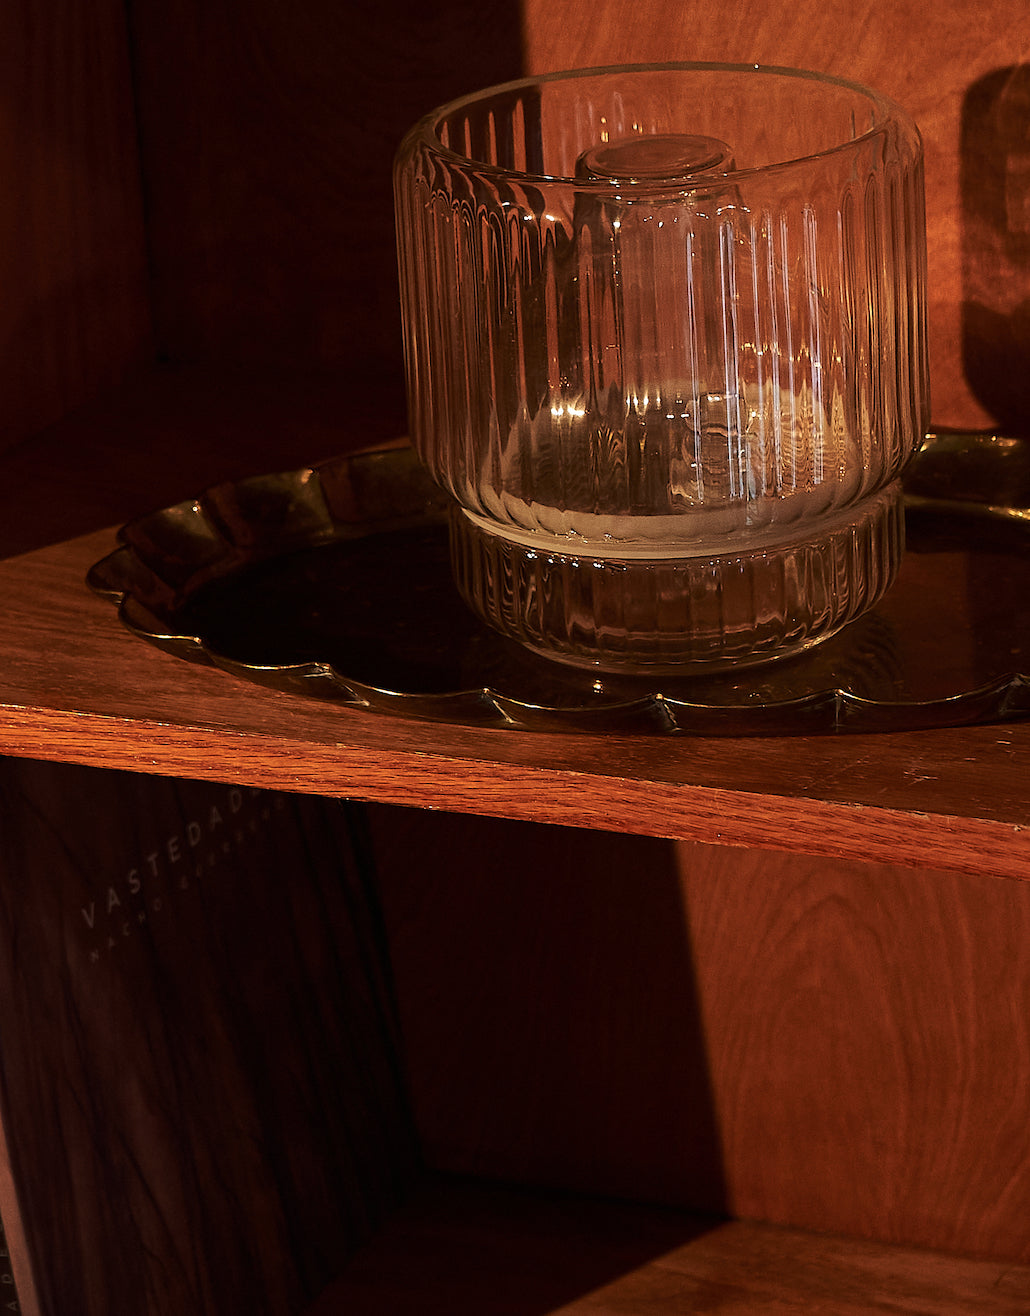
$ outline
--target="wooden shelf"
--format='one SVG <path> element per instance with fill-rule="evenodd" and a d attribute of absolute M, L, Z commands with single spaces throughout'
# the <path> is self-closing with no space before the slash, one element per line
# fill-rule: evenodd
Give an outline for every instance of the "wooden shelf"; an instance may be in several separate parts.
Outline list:
<path fill-rule="evenodd" d="M 741 1222 L 724 1222 L 642 1207 L 443 1181 L 429 1186 L 356 1257 L 338 1281 L 311 1309 L 307 1316 L 478 1316 L 487 1311 L 493 1316 L 622 1316 L 716 1310 L 725 1316 L 833 1311 L 837 1316 L 870 1316 L 874 1313 L 920 1312 L 943 1316 L 1013 1316 L 1024 1313 L 1030 1300 L 1030 1267 L 960 1258 Z"/>
<path fill-rule="evenodd" d="M 210 483 L 252 471 L 290 468 L 384 435 L 359 420 L 345 434 L 337 418 L 348 413 L 330 385 L 306 380 L 248 381 L 176 374 L 151 376 L 103 406 L 69 419 L 31 446 L 0 457 L 0 477 L 13 502 L 5 517 L 7 559 L 0 561 L 0 752 L 15 755 L 595 828 L 1027 879 L 1030 875 L 1030 725 L 1016 724 L 885 735 L 728 739 L 569 735 L 483 730 L 390 717 L 262 690 L 160 653 L 125 633 L 109 603 L 91 596 L 83 582 L 88 567 L 114 545 L 113 512 L 118 520 L 197 492 Z"/>
<path fill-rule="evenodd" d="M 12 66 L 0 160 L 7 188 L 0 431 L 0 754 L 131 771 L 131 776 L 9 763 L 9 778 L 40 779 L 3 825 L 6 1031 L 0 1195 L 24 1311 L 153 1312 L 175 1274 L 192 1284 L 203 1257 L 233 1294 L 319 1250 L 312 1293 L 349 1254 L 319 1185 L 336 1169 L 325 1138 L 269 1217 L 290 1236 L 278 1258 L 239 1202 L 266 1218 L 238 1043 L 242 981 L 256 992 L 256 1032 L 271 1040 L 266 985 L 285 1024 L 312 1019 L 308 977 L 327 989 L 320 1041 L 299 1039 L 317 1101 L 307 1106 L 291 1058 L 255 1066 L 251 1097 L 282 1130 L 275 1099 L 317 1139 L 322 1099 L 354 1129 L 337 1140 L 347 1212 L 393 1198 L 416 1141 L 405 1110 L 391 1115 L 378 1077 L 405 1075 L 423 1163 L 454 1173 L 551 1184 L 992 1256 L 985 1262 L 578 1197 L 433 1179 L 354 1258 L 309 1316 L 543 1316 L 685 1311 L 1010 1314 L 1030 1310 L 1027 1146 L 1030 823 L 1030 723 L 898 735 L 744 739 L 605 737 L 484 731 L 382 716 L 262 690 L 147 648 L 83 582 L 123 521 L 245 475 L 292 468 L 394 436 L 404 426 L 389 161 L 402 132 L 426 109 L 478 86 L 548 69 L 667 59 L 753 60 L 850 76 L 898 99 L 916 116 L 926 141 L 931 357 L 936 422 L 1025 433 L 1020 305 L 1028 286 L 1000 180 L 1023 142 L 1027 6 L 988 0 L 977 42 L 963 5 L 864 5 L 860 42 L 844 40 L 828 6 L 730 5 L 714 24 L 706 5 L 595 5 L 463 0 L 441 7 L 271 4 L 16 3 L 0 16 Z M 102 977 L 74 967 L 96 904 L 116 909 L 145 863 L 177 863 L 196 803 L 247 794 L 177 778 L 278 788 L 294 821 L 275 850 L 208 850 L 220 881 L 186 886 Z M 359 817 L 354 880 L 369 847 L 390 936 L 352 900 L 330 919 L 301 878 L 312 863 L 333 891 L 341 869 L 327 814 Z M 314 931 L 292 942 L 301 966 L 261 954 L 252 928 L 276 940 L 288 891 Z M 137 1212 L 118 1158 L 138 1144 L 134 1169 L 174 1185 Z M 55 1214 L 18 1216 L 32 1185 L 47 1185 Z M 390 953 L 401 1031 L 379 1002 Z M 223 1063 L 230 1102 L 191 1078 Z M 412 807 L 340 810 L 305 793 Z M 226 945 L 239 946 L 240 972 L 220 990 Z M 146 1233 L 137 1220 L 168 1201 L 168 1220 Z M 352 1149 L 369 1160 L 370 1180 L 347 1170 Z M 490 817 L 563 824 L 554 830 L 491 822 Z M 53 1176 L 17 1171 L 37 1154 Z"/>

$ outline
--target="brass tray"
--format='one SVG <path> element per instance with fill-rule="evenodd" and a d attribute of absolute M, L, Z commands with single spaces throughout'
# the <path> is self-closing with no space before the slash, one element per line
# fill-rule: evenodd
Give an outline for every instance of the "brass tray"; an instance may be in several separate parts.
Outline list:
<path fill-rule="evenodd" d="M 120 530 L 121 546 L 89 570 L 88 585 L 117 605 L 122 622 L 135 634 L 173 654 L 282 691 L 388 713 L 474 726 L 607 733 L 735 735 L 881 732 L 1014 720 L 1030 714 L 1030 554 L 1030 462 L 1025 441 L 988 435 L 931 435 L 906 477 L 908 547 L 898 579 L 877 607 L 836 636 L 793 660 L 706 677 L 614 677 L 586 672 L 539 658 L 488 630 L 467 610 L 450 581 L 445 506 L 408 446 L 355 454 L 310 468 L 217 486 L 199 497 L 137 519 Z"/>

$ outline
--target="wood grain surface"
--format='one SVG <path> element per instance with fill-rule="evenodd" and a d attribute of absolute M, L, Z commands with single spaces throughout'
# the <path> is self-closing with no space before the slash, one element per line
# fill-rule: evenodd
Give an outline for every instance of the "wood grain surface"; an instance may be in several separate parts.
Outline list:
<path fill-rule="evenodd" d="M 680 1316 L 684 1313 L 718 1312 L 722 1316 L 799 1316 L 803 1313 L 832 1313 L 836 1316 L 973 1316 L 1023 1316 L 1030 1301 L 1030 1268 L 880 1246 L 739 1222 L 724 1223 L 655 1210 L 559 1195 L 530 1194 L 447 1180 L 429 1186 L 356 1259 L 306 1316 L 605 1316 Z"/>
<path fill-rule="evenodd" d="M 33 434 L 97 394 L 119 383 L 131 368 L 152 357 L 147 298 L 145 244 L 124 6 L 112 0 L 83 5 L 67 0 L 10 0 L 0 7 L 0 37 L 4 74 L 0 87 L 0 331 L 4 362 L 0 382 L 0 450 Z"/>
<path fill-rule="evenodd" d="M 371 812 L 415 1110 L 428 1163 L 439 1170 L 634 1199 L 1023 1263 L 1030 1261 L 1030 886 L 928 871 L 721 848 L 378 808 Z"/>
<path fill-rule="evenodd" d="M 1022 725 L 957 729 L 894 736 L 722 739 L 570 735 L 462 728 L 336 707 L 259 687 L 156 651 L 123 629 L 112 606 L 84 588 L 85 571 L 114 544 L 110 530 L 0 562 L 0 653 L 0 749 L 5 753 L 185 776 L 625 831 L 1026 878 L 1030 873 L 1030 836 L 1025 785 L 1030 768 L 1030 726 Z"/>
<path fill-rule="evenodd" d="M 798 66 L 860 81 L 896 99 L 915 118 L 924 138 L 926 162 L 931 378 L 935 423 L 955 426 L 1000 425 L 1026 433 L 1030 428 L 1024 388 L 1014 389 L 1012 371 L 1023 379 L 1030 354 L 1030 177 L 1026 164 L 1025 126 L 1030 108 L 1030 11 L 1022 0 L 983 0 L 972 6 L 954 2 L 931 6 L 916 0 L 803 0 L 788 6 L 745 0 L 713 5 L 703 0 L 682 0 L 674 6 L 650 0 L 523 0 L 526 62 L 528 72 L 621 63 L 704 60 Z"/>
<path fill-rule="evenodd" d="M 155 651 L 123 630 L 109 604 L 89 594 L 84 574 L 115 542 L 107 521 L 194 496 L 211 482 L 296 466 L 385 436 L 369 414 L 343 419 L 340 381 L 303 371 L 256 377 L 220 368 L 164 370 L 54 428 L 32 450 L 6 453 L 0 461 L 0 553 L 0 649 L 0 748 L 9 753 L 415 805 L 686 838 L 1022 877 L 1030 871 L 1029 831 L 1030 726 L 1018 724 L 895 735 L 740 740 L 568 735 L 473 729 L 337 708 L 254 686 Z M 62 543 L 69 526 L 81 537 Z"/>
<path fill-rule="evenodd" d="M 271 692 L 155 652 L 125 632 L 108 604 L 91 596 L 83 584 L 88 567 L 114 545 L 113 533 L 105 531 L 0 561 L 0 644 L 6 657 L 0 680 L 5 747 L 12 752 L 199 776 L 224 774 L 227 753 L 264 783 L 480 811 L 743 844 L 777 844 L 861 856 L 871 844 L 877 857 L 1013 874 L 1026 872 L 1028 729 L 1017 725 L 892 736 L 740 741 L 482 732 L 338 709 Z M 355 442 L 355 432 L 337 421 L 338 388 L 309 388 L 301 377 L 254 387 L 219 374 L 171 372 L 110 406 L 98 408 L 56 429 L 36 455 L 10 454 L 4 460 L 0 499 L 8 551 L 58 538 L 67 522 L 85 527 L 198 492 L 208 482 L 319 456 Z"/>
<path fill-rule="evenodd" d="M 297 1312 L 322 1289 L 395 1204 L 414 1167 L 415 1147 L 397 1051 L 398 1039 L 378 908 L 360 817 L 336 802 L 4 758 L 0 763 L 0 1098 L 18 1205 L 40 1313 L 51 1316 L 220 1316 L 237 1311 L 272 1316 Z"/>

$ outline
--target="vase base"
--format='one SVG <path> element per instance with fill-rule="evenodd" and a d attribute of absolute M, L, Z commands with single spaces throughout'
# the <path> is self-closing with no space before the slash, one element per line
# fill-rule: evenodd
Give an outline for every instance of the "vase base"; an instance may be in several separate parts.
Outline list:
<path fill-rule="evenodd" d="M 749 548 L 746 541 L 728 552 L 654 558 L 603 556 L 568 551 L 567 543 L 556 540 L 555 549 L 532 547 L 456 510 L 451 520 L 451 560 L 455 583 L 472 610 L 496 630 L 549 659 L 603 671 L 646 674 L 703 672 L 767 662 L 794 655 L 831 636 L 875 604 L 895 578 L 903 551 L 904 525 L 900 484 L 894 484 L 826 521 L 808 523 L 792 541 Z"/>

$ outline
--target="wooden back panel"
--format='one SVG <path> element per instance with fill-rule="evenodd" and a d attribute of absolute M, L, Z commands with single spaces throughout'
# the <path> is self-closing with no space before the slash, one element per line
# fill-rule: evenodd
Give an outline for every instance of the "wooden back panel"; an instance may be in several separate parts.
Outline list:
<path fill-rule="evenodd" d="M 0 294 L 0 451 L 37 431 L 104 389 L 118 384 L 133 366 L 151 357 L 144 232 L 124 5 L 114 0 L 82 5 L 70 0 L 9 0 L 0 7 L 0 48 L 4 53 L 4 74 L 0 84 Z"/>
<path fill-rule="evenodd" d="M 267 0 L 231 0 L 213 7 L 202 0 L 176 0 L 163 6 L 130 2 L 159 352 L 175 360 L 315 368 L 343 381 L 366 412 L 369 394 L 380 397 L 378 437 L 394 436 L 406 428 L 392 196 L 392 157 L 407 127 L 435 105 L 484 84 L 517 76 L 522 64 L 516 0 L 450 0 L 430 7 L 412 0 L 382 0 L 372 5 L 343 5 L 326 0 L 294 7 Z"/>
<path fill-rule="evenodd" d="M 926 147 L 932 383 L 936 424 L 1027 429 L 1020 382 L 1030 349 L 1030 166 L 1026 134 L 1030 108 L 1030 75 L 1022 61 L 1030 38 L 1030 11 L 1021 0 L 987 0 L 973 12 L 955 0 L 930 8 L 919 0 L 800 1 L 789 6 L 736 0 L 716 6 L 697 0 L 523 0 L 521 18 L 513 0 L 454 0 L 430 13 L 408 0 L 394 0 L 356 14 L 328 4 L 306 6 L 303 16 L 268 3 L 226 4 L 214 11 L 191 0 L 166 7 L 131 6 L 156 313 L 161 350 L 177 358 L 306 363 L 379 385 L 389 423 L 404 426 L 388 165 L 398 138 L 419 113 L 455 94 L 526 72 L 626 62 L 696 59 L 795 65 L 853 78 L 894 96 L 919 122 Z"/>
<path fill-rule="evenodd" d="M 913 115 L 923 134 L 926 157 L 931 375 L 935 424 L 958 426 L 1002 425 L 1014 433 L 1030 431 L 1024 381 L 1030 359 L 1030 67 L 1024 62 L 1030 42 L 1030 9 L 1023 0 L 983 0 L 974 7 L 955 0 L 930 5 L 923 0 L 802 0 L 789 4 L 768 4 L 758 0 L 676 0 L 524 0 L 526 65 L 531 72 L 609 64 L 682 60 L 752 62 L 803 67 L 856 80 L 892 96 Z"/>
<path fill-rule="evenodd" d="M 380 397 L 381 434 L 404 428 L 390 180 L 390 157 L 405 128 L 424 110 L 462 92 L 527 72 L 622 62 L 699 59 L 798 65 L 856 78 L 897 98 L 919 122 L 926 144 L 930 274 L 931 365 L 936 423 L 1027 430 L 1022 380 L 1030 347 L 1030 74 L 1023 60 L 1030 40 L 1030 11 L 1022 0 L 985 0 L 973 10 L 955 0 L 929 7 L 920 0 L 801 0 L 788 6 L 736 0 L 715 6 L 698 0 L 522 0 L 453 0 L 432 9 L 404 0 L 356 8 L 320 1 L 296 11 L 265 0 L 210 5 L 184 0 L 162 6 L 99 4 L 17 0 L 0 15 L 0 40 L 13 57 L 2 95 L 6 131 L 0 134 L 0 338 L 6 345 L 0 389 L 0 448 L 34 432 L 111 384 L 152 353 L 151 307 L 158 355 L 173 360 L 318 367 L 361 394 Z"/>
<path fill-rule="evenodd" d="M 1030 883 L 874 865 L 375 807 L 371 809 L 416 1118 L 428 1164 L 443 1170 L 684 1206 L 744 1218 L 1012 1261 L 1030 1262 L 1030 1023 Z"/>

